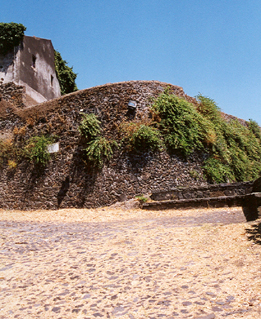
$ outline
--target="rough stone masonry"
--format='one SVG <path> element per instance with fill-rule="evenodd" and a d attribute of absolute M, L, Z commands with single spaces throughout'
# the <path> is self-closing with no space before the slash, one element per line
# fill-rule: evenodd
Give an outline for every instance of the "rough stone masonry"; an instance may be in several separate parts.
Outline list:
<path fill-rule="evenodd" d="M 167 191 L 175 187 L 202 186 L 207 184 L 203 177 L 201 166 L 203 160 L 200 156 L 194 155 L 187 161 L 181 159 L 175 155 L 171 156 L 166 152 L 137 155 L 123 153 L 119 150 L 115 152 L 113 158 L 99 171 L 88 168 L 82 159 L 83 148 L 78 127 L 82 117 L 81 113 L 95 113 L 101 122 L 104 137 L 115 138 L 118 133 L 118 128 L 123 121 L 146 118 L 153 98 L 158 96 L 167 87 L 175 94 L 184 98 L 195 104 L 196 100 L 186 95 L 181 87 L 156 81 L 132 81 L 105 85 L 83 90 L 28 108 L 23 108 L 21 96 L 22 90 L 19 86 L 16 91 L 13 85 L 7 86 L 0 85 L 0 138 L 4 139 L 8 137 L 18 142 L 37 135 L 49 134 L 56 135 L 59 143 L 59 152 L 52 155 L 51 160 L 44 170 L 40 171 L 32 164 L 25 160 L 21 161 L 15 169 L 11 169 L 6 165 L 1 166 L 0 183 L 0 207 L 11 209 L 36 209 L 40 208 L 53 209 L 60 207 L 96 207 L 113 203 L 131 198 L 138 194 L 146 194 L 159 189 L 163 191 Z M 129 101 L 135 101 L 137 106 L 136 113 L 129 112 L 128 105 Z M 196 172 L 198 179 L 194 178 L 190 171 Z"/>

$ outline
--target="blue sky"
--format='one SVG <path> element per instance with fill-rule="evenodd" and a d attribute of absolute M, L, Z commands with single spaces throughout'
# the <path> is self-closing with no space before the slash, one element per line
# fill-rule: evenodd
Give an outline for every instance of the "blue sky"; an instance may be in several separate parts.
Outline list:
<path fill-rule="evenodd" d="M 261 126 L 261 0 L 255 0 L 129 0 L 62 0 L 14 0 L 1 2 L 0 22 L 15 22 L 24 24 L 27 28 L 26 35 L 51 39 L 54 46 L 78 75 L 76 81 L 79 89 L 110 83 L 131 80 L 157 80 L 181 86 L 188 95 L 194 96 L 200 93 L 215 100 L 223 111 L 247 120 L 254 118 Z"/>

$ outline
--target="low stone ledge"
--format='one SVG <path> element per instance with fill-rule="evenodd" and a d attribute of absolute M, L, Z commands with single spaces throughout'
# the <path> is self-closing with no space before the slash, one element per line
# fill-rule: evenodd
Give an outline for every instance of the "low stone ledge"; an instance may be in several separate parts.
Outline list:
<path fill-rule="evenodd" d="M 167 191 L 153 191 L 150 197 L 153 201 L 172 200 L 193 199 L 206 197 L 210 198 L 215 197 L 243 195 L 247 194 L 252 192 L 253 181 L 250 182 L 226 183 L 220 184 L 210 185 L 193 187 L 177 188 L 172 189 Z"/>
<path fill-rule="evenodd" d="M 253 221 L 261 218 L 261 192 L 255 192 L 245 196 L 245 197 L 242 204 L 242 208 L 247 221 Z"/>
<path fill-rule="evenodd" d="M 257 219 L 261 219 L 261 192 L 254 192 L 254 193 L 243 195 L 225 196 L 202 198 L 184 199 L 178 200 L 156 201 L 141 204 L 143 209 L 154 210 L 167 209 L 174 208 L 178 209 L 201 208 L 213 208 L 224 207 L 241 206 L 247 221 L 253 221 Z"/>
<path fill-rule="evenodd" d="M 235 195 L 233 196 L 227 196 L 211 197 L 203 198 L 183 199 L 179 200 L 159 201 L 151 202 L 142 204 L 142 208 L 145 209 L 153 209 L 153 210 L 173 208 L 183 209 L 203 207 L 208 207 L 206 208 L 212 207 L 214 208 L 228 206 L 228 207 L 237 206 L 242 206 L 243 203 L 245 199 L 246 195 Z"/>

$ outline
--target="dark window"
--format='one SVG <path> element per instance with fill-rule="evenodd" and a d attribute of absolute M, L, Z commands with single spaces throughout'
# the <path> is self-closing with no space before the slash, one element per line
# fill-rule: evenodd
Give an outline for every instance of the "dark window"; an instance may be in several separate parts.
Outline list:
<path fill-rule="evenodd" d="M 36 66 L 36 56 L 32 55 L 32 67 L 35 68 Z"/>

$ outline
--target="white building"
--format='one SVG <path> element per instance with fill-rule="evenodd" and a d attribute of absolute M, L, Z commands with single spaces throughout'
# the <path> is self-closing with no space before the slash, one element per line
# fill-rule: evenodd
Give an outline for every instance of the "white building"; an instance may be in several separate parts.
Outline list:
<path fill-rule="evenodd" d="M 14 82 L 15 84 L 24 86 L 26 94 L 25 104 L 28 106 L 40 103 L 52 99 L 56 98 L 61 96 L 59 83 L 55 72 L 54 55 L 54 49 L 51 40 L 43 39 L 34 37 L 24 36 L 22 41 L 19 46 L 15 47 L 13 51 L 5 55 L 0 55 L 0 79 L 3 79 L 3 83 Z"/>

